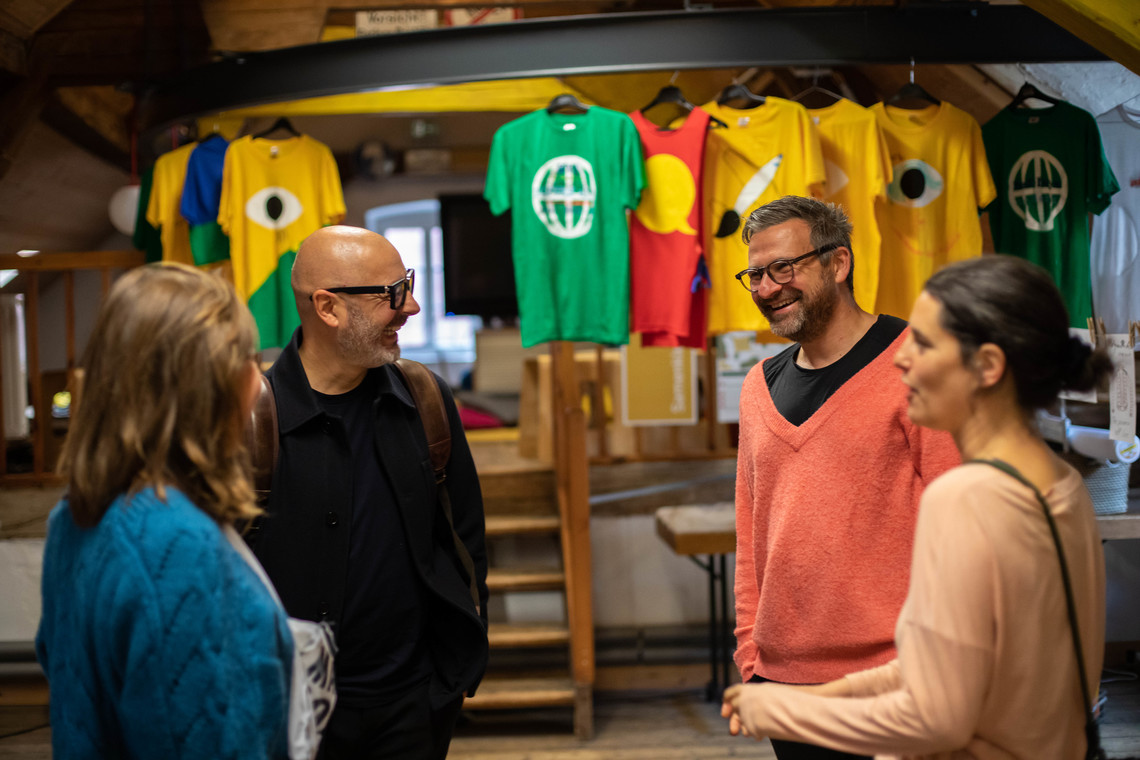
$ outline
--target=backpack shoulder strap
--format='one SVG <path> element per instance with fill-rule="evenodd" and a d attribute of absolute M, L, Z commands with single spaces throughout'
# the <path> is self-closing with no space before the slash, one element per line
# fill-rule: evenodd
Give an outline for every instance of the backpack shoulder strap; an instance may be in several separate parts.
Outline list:
<path fill-rule="evenodd" d="M 429 448 L 429 453 L 437 481 L 441 483 L 445 478 L 445 471 L 450 457 L 451 445 L 450 428 L 440 389 L 432 372 L 424 364 L 407 359 L 401 358 L 394 364 L 401 373 L 411 393 L 423 425 Z"/>
<path fill-rule="evenodd" d="M 278 420 L 274 393 L 268 378 L 263 374 L 261 378 L 261 389 L 251 411 L 250 423 L 246 430 L 246 442 L 250 453 L 253 466 L 253 484 L 259 503 L 263 505 L 268 497 L 278 456 Z"/>
<path fill-rule="evenodd" d="M 450 529 L 454 548 L 466 578 L 476 614 L 481 614 L 481 602 L 474 564 L 469 551 L 455 529 L 449 493 L 446 483 L 446 468 L 451 454 L 451 439 L 450 428 L 440 389 L 432 372 L 423 364 L 402 358 L 395 363 L 411 393 L 424 429 L 429 448 L 429 454 L 438 486 L 439 503 Z"/>

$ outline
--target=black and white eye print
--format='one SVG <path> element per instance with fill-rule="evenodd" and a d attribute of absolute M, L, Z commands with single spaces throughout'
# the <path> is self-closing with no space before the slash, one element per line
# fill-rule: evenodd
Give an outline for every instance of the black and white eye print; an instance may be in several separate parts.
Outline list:
<path fill-rule="evenodd" d="M 293 193 L 282 187 L 271 186 L 262 189 L 249 198 L 245 206 L 246 218 L 270 230 L 280 230 L 286 228 L 300 217 L 303 211 L 303 204 Z"/>
<path fill-rule="evenodd" d="M 925 207 L 941 196 L 944 188 L 944 182 L 940 173 L 928 164 L 918 159 L 909 159 L 894 165 L 894 178 L 887 190 L 888 198 L 895 204 L 915 208 Z"/>

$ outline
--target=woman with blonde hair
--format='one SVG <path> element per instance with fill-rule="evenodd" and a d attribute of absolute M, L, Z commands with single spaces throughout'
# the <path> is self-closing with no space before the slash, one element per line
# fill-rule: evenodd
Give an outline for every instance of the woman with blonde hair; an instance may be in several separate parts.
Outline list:
<path fill-rule="evenodd" d="M 287 723 L 293 642 L 285 615 L 259 577 L 227 540 L 225 527 L 257 515 L 242 432 L 260 383 L 256 329 L 250 313 L 226 282 L 188 267 L 151 265 L 132 270 L 116 281 L 99 313 L 82 360 L 83 391 L 73 412 L 60 466 L 67 492 L 50 516 L 43 568 L 43 613 L 36 641 L 37 656 L 50 683 L 53 751 L 56 757 L 287 758 Z"/>
<path fill-rule="evenodd" d="M 1012 256 L 988 256 L 948 266 L 929 279 L 910 316 L 910 332 L 895 358 L 908 392 L 908 417 L 919 425 L 951 432 L 964 463 L 933 481 L 921 497 L 908 594 L 896 627 L 897 660 L 823 685 L 802 687 L 768 684 L 735 686 L 726 691 L 722 710 L 733 732 L 807 742 L 847 752 L 895 757 L 1049 760 L 1077 760 L 1100 749 L 1088 704 L 1096 697 L 1103 655 L 1104 615 L 1104 564 L 1093 506 L 1080 475 L 1051 451 L 1034 427 L 1034 410 L 1052 403 L 1061 389 L 1093 389 L 1110 370 L 1108 357 L 1069 335 L 1068 318 L 1060 294 L 1046 271 Z"/>

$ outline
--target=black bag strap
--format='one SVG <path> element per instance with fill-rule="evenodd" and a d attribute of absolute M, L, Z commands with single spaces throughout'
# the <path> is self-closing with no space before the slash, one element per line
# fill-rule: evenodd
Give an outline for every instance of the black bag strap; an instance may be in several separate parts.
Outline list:
<path fill-rule="evenodd" d="M 395 363 L 413 397 L 428 443 L 429 453 L 436 479 L 439 502 L 448 523 L 454 547 L 467 578 L 470 593 L 477 612 L 481 610 L 481 605 L 473 560 L 467 548 L 455 530 L 449 493 L 446 482 L 446 468 L 450 457 L 451 445 L 450 427 L 441 392 L 433 374 L 425 365 L 402 357 Z"/>
<path fill-rule="evenodd" d="M 272 476 L 277 464 L 279 440 L 278 435 L 278 421 L 274 393 L 271 385 L 266 375 L 261 375 L 261 388 L 251 411 L 250 423 L 246 430 L 246 441 L 253 465 L 253 484 L 258 503 L 262 506 L 267 502 L 272 483 Z"/>
<path fill-rule="evenodd" d="M 1058 529 L 1045 498 L 1037 487 L 1027 479 L 1015 468 L 1002 460 L 986 459 L 974 459 L 969 461 L 986 464 L 994 467 L 1010 476 L 1032 490 L 1044 512 L 1057 552 L 1066 599 L 1066 604 L 1080 680 L 1079 684 L 1082 701 L 1086 716 L 1086 735 L 1087 743 L 1086 758 L 1103 760 L 1105 754 L 1100 744 L 1099 730 L 1093 712 L 1090 697 L 1085 689 L 1088 681 L 1080 638 L 1073 592 L 1069 573 Z"/>

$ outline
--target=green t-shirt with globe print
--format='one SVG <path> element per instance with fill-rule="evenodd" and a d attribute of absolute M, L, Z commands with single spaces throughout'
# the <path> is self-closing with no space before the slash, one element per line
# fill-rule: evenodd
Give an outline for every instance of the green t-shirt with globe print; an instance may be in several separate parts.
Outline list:
<path fill-rule="evenodd" d="M 538 110 L 504 125 L 494 134 L 484 195 L 495 215 L 511 209 L 512 247 L 523 347 L 551 340 L 589 341 L 612 345 L 626 344 L 629 334 L 629 234 L 627 210 L 637 207 L 645 180 L 640 142 L 635 126 L 626 114 L 592 105 L 585 113 L 568 114 Z"/>
<path fill-rule="evenodd" d="M 983 140 L 998 195 L 987 208 L 996 252 L 1020 256 L 1049 270 L 1063 295 L 1073 327 L 1085 327 L 1092 314 L 1090 274 L 1090 233 L 1088 214 L 1101 214 L 1119 188 L 1103 149 L 1098 128 L 1091 114 L 1066 102 L 1040 109 L 1005 108 L 982 127 Z"/>

